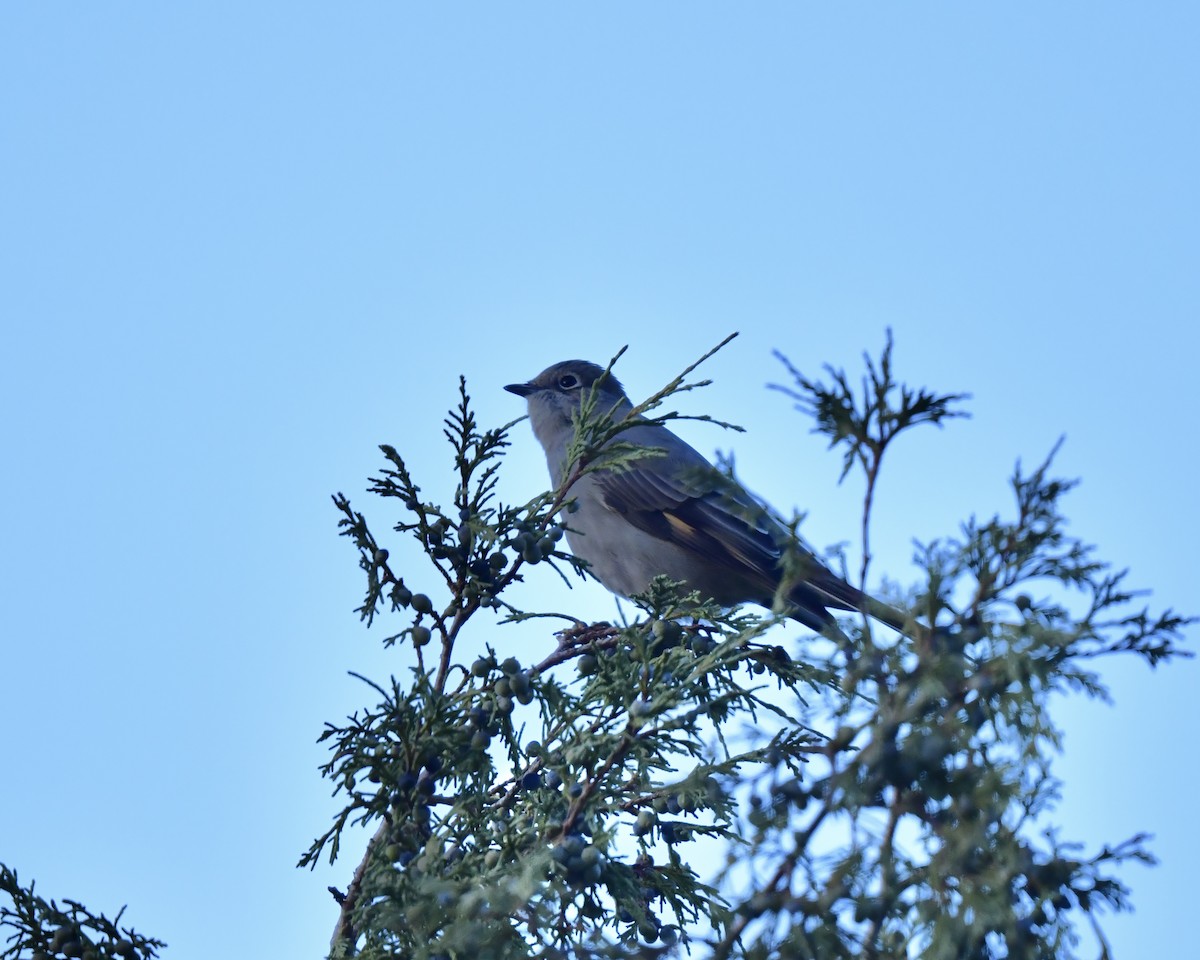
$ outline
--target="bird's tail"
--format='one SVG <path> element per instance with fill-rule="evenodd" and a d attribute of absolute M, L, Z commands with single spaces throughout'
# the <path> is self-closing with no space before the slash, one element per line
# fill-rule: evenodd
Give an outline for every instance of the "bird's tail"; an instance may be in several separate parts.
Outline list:
<path fill-rule="evenodd" d="M 841 634 L 829 609 L 862 613 L 915 640 L 921 640 L 928 637 L 929 629 L 914 618 L 858 589 L 822 566 L 819 571 L 812 571 L 787 594 L 789 616 L 820 632 L 829 633 L 831 626 L 836 634 Z"/>

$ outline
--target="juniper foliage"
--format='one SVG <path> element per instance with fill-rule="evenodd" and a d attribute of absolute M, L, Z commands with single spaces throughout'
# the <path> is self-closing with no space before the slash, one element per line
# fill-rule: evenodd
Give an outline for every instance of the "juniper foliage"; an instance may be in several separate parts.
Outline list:
<path fill-rule="evenodd" d="M 162 941 L 142 935 L 129 926 L 121 927 L 124 907 L 112 918 L 91 911 L 83 904 L 72 899 L 46 900 L 35 892 L 35 884 L 23 885 L 15 871 L 0 863 L 0 934 L 7 934 L 0 943 L 0 959 L 5 960 L 55 960 L 59 958 L 154 960 L 165 945 Z"/>
<path fill-rule="evenodd" d="M 332 958 L 605 958 L 672 956 L 771 958 L 1055 958 L 1072 956 L 1083 923 L 1100 932 L 1100 910 L 1129 905 L 1119 869 L 1131 860 L 1153 862 L 1142 835 L 1087 851 L 1055 826 L 1053 696 L 1069 689 L 1103 697 L 1095 659 L 1129 653 L 1154 665 L 1176 657 L 1188 618 L 1143 607 L 1118 571 L 1066 532 L 1060 502 L 1074 484 L 1052 476 L 1052 458 L 1012 478 L 1015 508 L 918 547 L 922 580 L 909 591 L 907 608 L 927 627 L 904 637 L 846 619 L 847 643 L 816 636 L 782 645 L 778 618 L 755 611 L 722 609 L 658 581 L 639 602 L 635 621 L 614 625 L 514 607 L 508 588 L 547 565 L 569 580 L 581 566 L 561 546 L 571 519 L 571 485 L 589 469 L 620 469 L 637 455 L 593 396 L 583 403 L 571 462 L 559 487 L 518 505 L 499 502 L 495 488 L 512 424 L 483 429 L 460 379 L 458 403 L 444 422 L 455 478 L 438 498 L 426 495 L 392 446 L 370 488 L 393 527 L 383 539 L 341 493 L 333 499 L 366 577 L 362 620 L 396 625 L 382 642 L 397 646 L 408 668 L 385 681 L 367 680 L 375 703 L 323 732 L 332 754 L 322 770 L 346 804 L 299 863 L 336 858 L 347 828 L 372 827 L 374 835 L 346 890 L 332 890 L 339 906 Z M 894 378 L 891 335 L 878 365 L 870 361 L 861 396 L 838 370 L 826 386 L 785 363 L 794 384 L 783 387 L 865 480 L 862 581 L 868 583 L 870 511 L 884 453 L 909 428 L 959 417 L 964 395 L 910 389 Z M 566 624 L 529 663 L 501 653 L 514 623 L 556 615 Z M 694 365 L 636 409 L 638 414 L 666 423 L 679 415 L 656 411 L 687 383 Z M 395 537 L 415 537 L 425 565 L 396 571 L 387 545 Z"/>

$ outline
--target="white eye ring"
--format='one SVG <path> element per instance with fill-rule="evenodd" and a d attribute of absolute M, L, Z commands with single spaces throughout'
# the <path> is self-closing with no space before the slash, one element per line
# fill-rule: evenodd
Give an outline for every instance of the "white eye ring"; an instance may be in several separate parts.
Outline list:
<path fill-rule="evenodd" d="M 564 374 L 558 378 L 557 384 L 560 389 L 568 390 L 576 388 L 580 386 L 580 379 L 573 374 Z"/>

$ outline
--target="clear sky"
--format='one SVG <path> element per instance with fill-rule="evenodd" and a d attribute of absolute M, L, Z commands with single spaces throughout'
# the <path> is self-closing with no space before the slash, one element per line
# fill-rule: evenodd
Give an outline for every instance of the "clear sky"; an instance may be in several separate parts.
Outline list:
<path fill-rule="evenodd" d="M 972 392 L 974 418 L 914 438 L 884 467 L 874 570 L 906 580 L 911 540 L 952 535 L 967 516 L 1009 509 L 1006 480 L 1017 457 L 1033 465 L 1065 434 L 1059 470 L 1084 482 L 1065 504 L 1074 531 L 1154 593 L 1152 602 L 1197 613 L 1197 314 L 1200 307 L 1200 7 L 1184 2 L 514 4 L 18 2 L 0 4 L 0 725 L 0 857 L 51 895 L 80 898 L 170 942 L 168 957 L 322 957 L 336 914 L 324 887 L 345 884 L 357 855 L 311 875 L 292 866 L 336 808 L 317 772 L 321 726 L 372 700 L 347 669 L 379 677 L 409 664 L 356 623 L 361 576 L 328 498 L 337 489 L 372 509 L 362 491 L 386 441 L 405 451 L 432 497 L 451 491 L 439 420 L 465 373 L 485 423 L 500 424 L 523 411 L 500 387 L 566 357 L 604 360 L 629 343 L 619 370 L 634 396 L 646 395 L 731 330 L 743 334 L 706 367 L 716 383 L 686 407 L 746 425 L 744 436 L 696 426 L 684 432 L 701 450 L 734 449 L 743 479 L 782 510 L 808 509 L 807 536 L 818 545 L 855 539 L 859 487 L 836 485 L 838 463 L 767 383 L 781 378 L 773 347 L 811 373 L 827 362 L 851 367 L 893 327 L 900 373 L 919 385 Z M 1064 834 L 1097 845 L 1149 830 L 1163 865 L 1126 870 L 1138 911 L 1108 921 L 1117 957 L 1180 956 L 1194 948 L 1196 664 L 1153 671 L 1130 660 L 1106 665 L 1115 706 L 1064 700 Z M 546 483 L 539 449 L 521 425 L 502 490 L 523 500 Z M 608 617 L 612 600 L 594 583 L 550 603 Z M 526 590 L 559 591 L 547 569 Z M 553 641 L 526 633 L 530 660 Z"/>

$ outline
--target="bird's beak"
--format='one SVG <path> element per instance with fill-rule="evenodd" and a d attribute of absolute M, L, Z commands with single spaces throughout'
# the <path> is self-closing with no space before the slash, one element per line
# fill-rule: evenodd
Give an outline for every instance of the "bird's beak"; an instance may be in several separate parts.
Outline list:
<path fill-rule="evenodd" d="M 505 386 L 504 390 L 522 397 L 526 397 L 533 393 L 537 388 L 530 382 L 525 383 L 511 384 Z"/>

